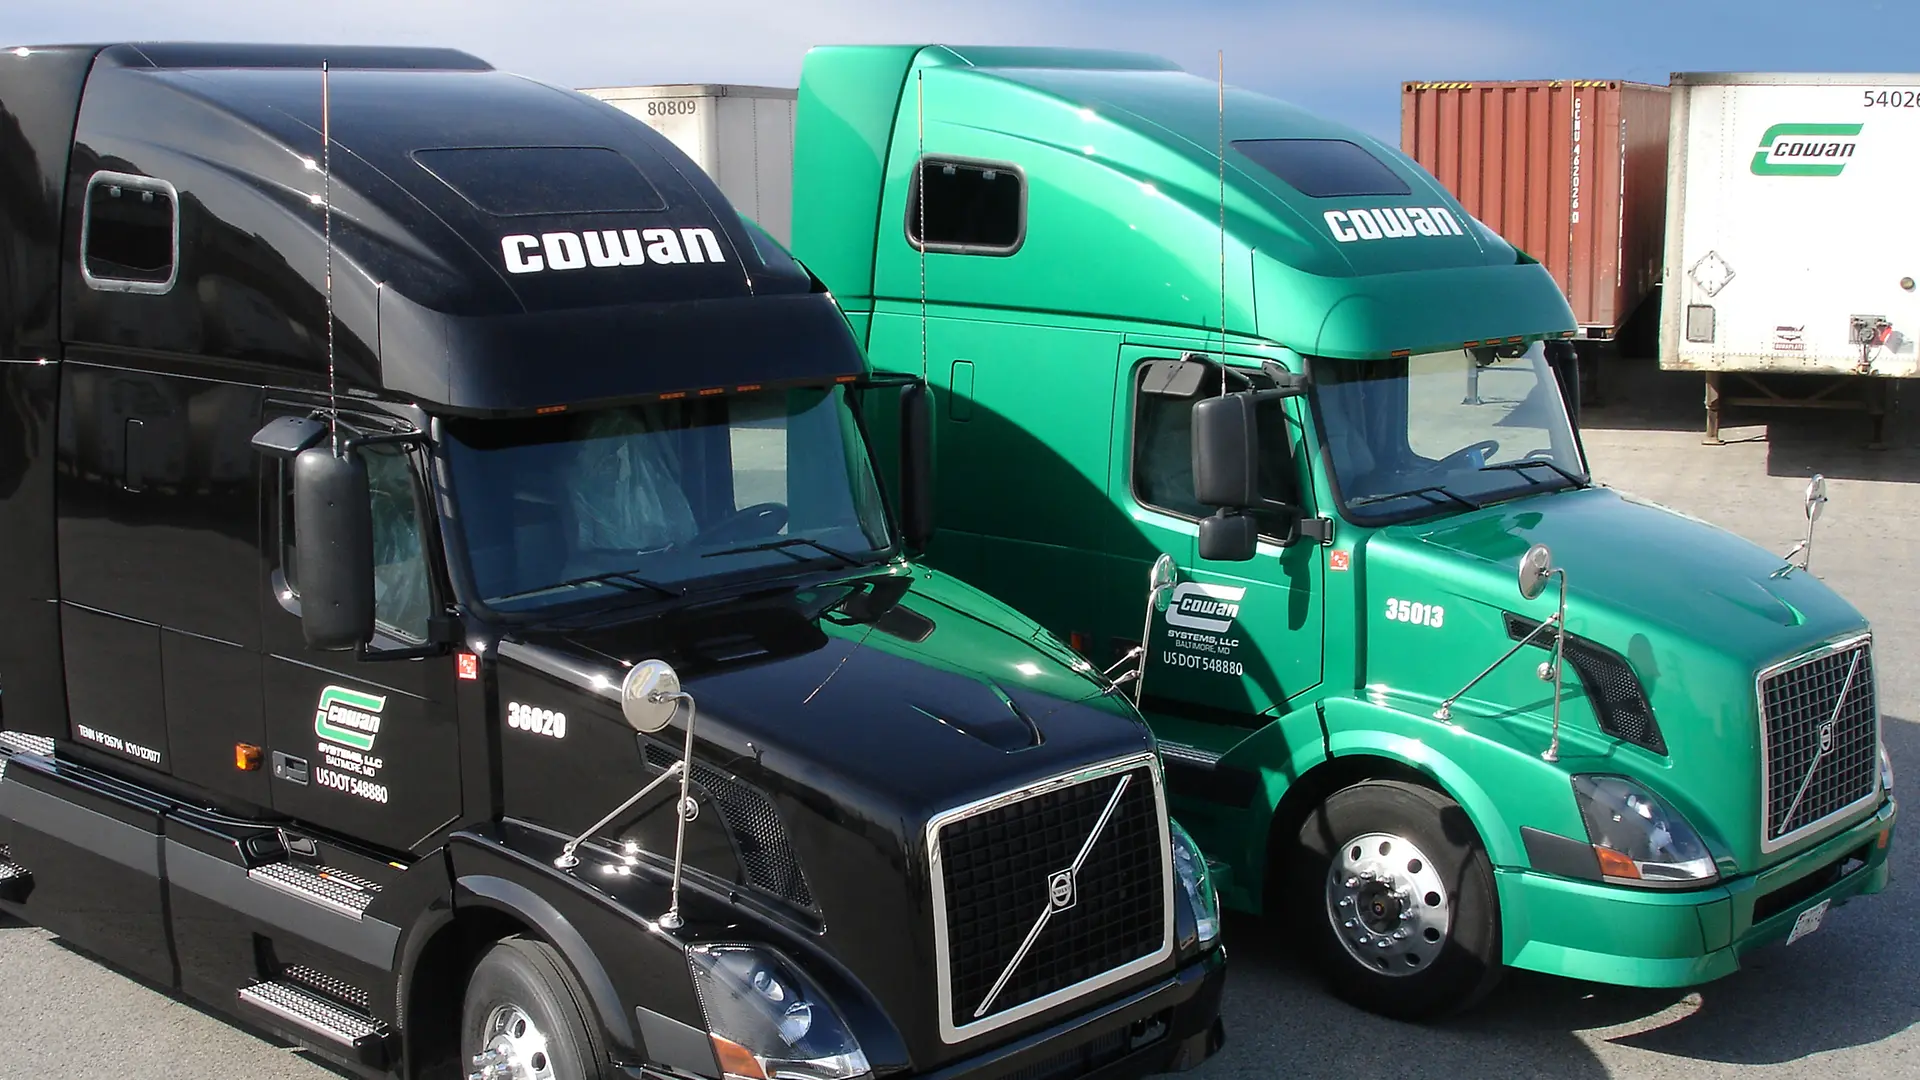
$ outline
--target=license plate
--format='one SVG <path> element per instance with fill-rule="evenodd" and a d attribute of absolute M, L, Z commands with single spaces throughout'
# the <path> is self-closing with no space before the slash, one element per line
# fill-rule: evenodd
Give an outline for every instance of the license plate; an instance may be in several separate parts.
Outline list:
<path fill-rule="evenodd" d="M 1823 900 L 1818 904 L 1802 912 L 1798 917 L 1792 931 L 1786 940 L 1786 944 L 1790 945 L 1819 928 L 1831 905 L 1831 900 Z"/>

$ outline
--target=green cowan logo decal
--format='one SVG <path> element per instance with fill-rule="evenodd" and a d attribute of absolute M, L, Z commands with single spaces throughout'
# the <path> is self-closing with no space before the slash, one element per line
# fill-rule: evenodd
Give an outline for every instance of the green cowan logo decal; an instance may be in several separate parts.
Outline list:
<path fill-rule="evenodd" d="M 328 686 L 322 691 L 316 711 L 315 732 L 321 739 L 358 750 L 371 751 L 380 727 L 386 697 L 364 693 L 338 686 Z"/>
<path fill-rule="evenodd" d="M 1765 133 L 1751 166 L 1752 173 L 1761 176 L 1833 177 L 1841 174 L 1847 161 L 1856 151 L 1863 124 L 1835 124 L 1787 123 L 1773 125 Z"/>

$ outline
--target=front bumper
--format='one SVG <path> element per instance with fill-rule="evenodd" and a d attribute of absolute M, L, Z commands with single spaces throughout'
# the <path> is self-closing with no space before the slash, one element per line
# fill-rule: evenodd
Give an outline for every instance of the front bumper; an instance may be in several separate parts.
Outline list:
<path fill-rule="evenodd" d="M 1758 873 L 1728 880 L 1706 889 L 1666 892 L 1577 881 L 1524 870 L 1497 872 L 1507 964 L 1514 967 L 1607 984 L 1646 987 L 1682 987 L 1714 980 L 1737 970 L 1745 953 L 1785 940 L 1801 913 L 1825 900 L 1838 905 L 1857 896 L 1881 892 L 1888 883 L 1891 840 L 1898 805 L 1890 796 L 1875 814 L 1817 846 Z M 1842 874 L 1856 859 L 1860 865 Z"/>
<path fill-rule="evenodd" d="M 1226 975 L 1224 948 L 1217 947 L 1188 962 L 1171 975 L 1132 994 L 1024 1038 L 921 1075 L 928 1080 L 991 1080 L 1017 1073 L 1034 1080 L 1083 1077 L 1089 1080 L 1126 1080 L 1158 1073 L 1184 1071 L 1201 1063 L 1222 1047 L 1225 1033 L 1218 1014 Z"/>

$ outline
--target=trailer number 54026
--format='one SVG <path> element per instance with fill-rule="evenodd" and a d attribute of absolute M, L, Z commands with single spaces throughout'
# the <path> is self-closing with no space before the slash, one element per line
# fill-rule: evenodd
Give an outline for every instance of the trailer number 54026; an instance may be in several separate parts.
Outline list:
<path fill-rule="evenodd" d="M 1389 598 L 1386 603 L 1386 618 L 1390 621 L 1400 622 L 1437 629 L 1442 627 L 1444 620 L 1444 606 Z"/>

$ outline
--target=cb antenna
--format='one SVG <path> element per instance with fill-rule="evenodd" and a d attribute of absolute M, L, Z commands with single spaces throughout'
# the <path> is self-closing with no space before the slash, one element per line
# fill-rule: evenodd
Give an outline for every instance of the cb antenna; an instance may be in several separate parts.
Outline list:
<path fill-rule="evenodd" d="M 327 329 L 326 347 L 327 357 L 329 418 L 334 452 L 339 453 L 339 437 L 335 353 L 335 320 L 332 282 L 333 246 L 331 236 L 332 210 L 331 204 L 330 133 L 330 62 L 322 59 L 322 114 L 323 230 L 325 253 L 324 283 Z"/>
<path fill-rule="evenodd" d="M 1224 169 L 1224 49 L 1217 52 L 1218 76 L 1218 112 L 1219 234 L 1220 303 L 1221 367 L 1222 371 L 1221 394 L 1225 395 L 1227 391 L 1226 363 L 1227 337 L 1226 254 L 1227 250 Z"/>
<path fill-rule="evenodd" d="M 916 71 L 916 107 L 917 155 L 915 167 L 918 172 L 913 188 L 916 193 L 918 225 L 918 247 L 922 368 L 922 384 L 926 382 L 928 375 L 928 321 L 926 275 L 926 172 L 924 130 L 924 68 Z"/>

